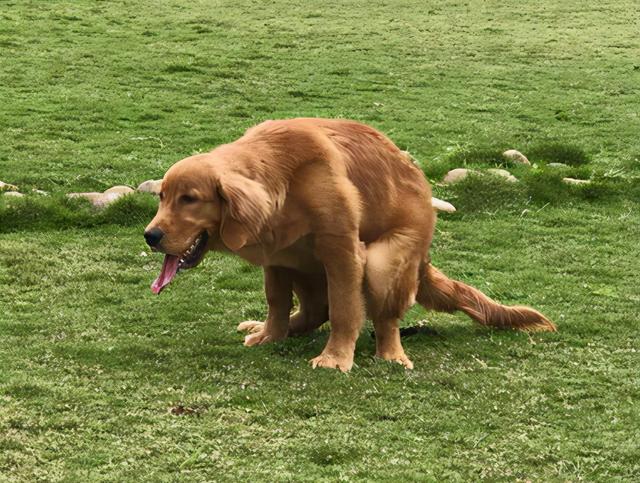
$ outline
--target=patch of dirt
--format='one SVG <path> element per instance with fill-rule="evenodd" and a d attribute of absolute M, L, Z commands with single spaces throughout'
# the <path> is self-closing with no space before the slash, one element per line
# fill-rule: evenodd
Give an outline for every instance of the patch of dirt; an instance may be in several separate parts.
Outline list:
<path fill-rule="evenodd" d="M 181 405 L 176 405 L 169 408 L 168 412 L 173 415 L 180 416 L 200 416 L 204 410 L 201 408 L 193 407 L 189 407 Z"/>

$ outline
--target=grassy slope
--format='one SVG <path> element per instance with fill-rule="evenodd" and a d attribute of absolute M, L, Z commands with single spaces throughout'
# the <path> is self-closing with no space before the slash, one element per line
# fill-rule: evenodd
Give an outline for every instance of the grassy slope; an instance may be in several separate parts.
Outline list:
<path fill-rule="evenodd" d="M 11 216 L 27 217 L 33 211 L 0 203 L 0 437 L 0 478 L 64 480 L 258 479 L 479 479 L 636 479 L 640 476 L 638 386 L 638 203 L 620 198 L 587 202 L 575 197 L 549 204 L 517 200 L 500 210 L 501 196 L 475 199 L 464 189 L 455 193 L 463 212 L 440 220 L 433 256 L 444 272 L 473 284 L 506 303 L 528 303 L 548 313 L 560 326 L 560 333 L 533 336 L 475 329 L 464 317 L 411 311 L 404 323 L 411 325 L 425 318 L 436 333 L 408 337 L 405 347 L 417 366 L 413 373 L 372 359 L 373 342 L 365 333 L 358 344 L 357 366 L 349 376 L 310 369 L 305 361 L 321 351 L 327 334 L 246 350 L 234 330 L 237 321 L 265 316 L 259 271 L 233 258 L 211 255 L 200 268 L 180 277 L 158 298 L 147 289 L 160 266 L 157 257 L 141 257 L 145 204 L 127 224 L 57 230 L 46 224 L 19 223 L 24 231 L 11 230 Z M 141 2 L 134 8 L 123 2 L 4 2 L 0 15 L 1 179 L 29 188 L 90 190 L 160 176 L 175 159 L 232 139 L 259 119 L 311 115 L 352 117 L 377 125 L 424 162 L 428 173 L 436 173 L 460 152 L 520 147 L 526 152 L 558 140 L 584 149 L 592 159 L 591 168 L 639 174 L 638 13 L 630 1 L 615 4 L 491 2 L 476 6 L 452 2 L 428 8 L 421 2 L 391 2 L 379 7 L 340 2 L 300 8 L 284 4 Z M 178 404 L 195 409 L 194 415 L 174 416 L 167 411 Z M 78 220 L 60 215 L 60 224 L 79 226 Z M 127 215 L 121 210 L 112 215 L 115 222 Z"/>

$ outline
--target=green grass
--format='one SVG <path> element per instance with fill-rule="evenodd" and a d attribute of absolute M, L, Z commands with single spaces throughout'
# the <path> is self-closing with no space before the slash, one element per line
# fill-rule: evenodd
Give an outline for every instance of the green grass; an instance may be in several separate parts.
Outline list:
<path fill-rule="evenodd" d="M 3 399 L 0 469 L 20 479 L 108 479 L 129 481 L 167 479 L 179 475 L 186 479 L 299 479 L 489 478 L 586 479 L 637 477 L 638 404 L 636 272 L 640 269 L 633 241 L 639 218 L 630 205 L 618 206 L 594 244 L 594 228 L 606 218 L 600 207 L 587 206 L 496 217 L 477 215 L 441 220 L 434 255 L 435 263 L 452 276 L 466 280 L 506 303 L 530 303 L 558 322 L 560 333 L 531 336 L 482 330 L 460 317 L 412 310 L 404 324 L 413 325 L 424 319 L 437 333 L 406 338 L 405 347 L 418 368 L 410 373 L 372 358 L 373 343 L 366 330 L 359 342 L 354 371 L 348 375 L 311 369 L 306 361 L 321 351 L 328 333 L 248 350 L 234 330 L 237 321 L 265 316 L 260 271 L 230 256 L 210 255 L 200 268 L 180 276 L 159 298 L 147 288 L 161 264 L 157 256 L 142 257 L 141 227 L 48 231 L 3 235 L 0 245 L 1 308 L 0 385 Z M 179 417 L 168 411 L 179 404 L 196 411 Z"/>
<path fill-rule="evenodd" d="M 377 3 L 363 7 L 359 2 L 324 2 L 322 6 L 280 1 L 256 6 L 254 2 L 135 2 L 44 2 L 40 1 L 4 2 L 0 18 L 0 97 L 3 101 L 3 141 L 0 145 L 0 173 L 25 188 L 101 190 L 114 183 L 134 184 L 160 175 L 177 159 L 238 137 L 248 126 L 265 119 L 309 115 L 352 118 L 368 122 L 390 134 L 396 142 L 427 164 L 460 145 L 488 149 L 539 149 L 546 144 L 579 146 L 597 165 L 638 167 L 640 155 L 639 125 L 640 69 L 636 3 L 624 0 L 603 6 L 600 2 L 487 2 L 477 5 L 451 1 L 430 5 L 417 1 Z"/>
<path fill-rule="evenodd" d="M 53 192 L 51 197 L 0 198 L 0 481 L 276 481 L 425 480 L 637 481 L 640 477 L 640 379 L 638 365 L 638 297 L 640 202 L 640 42 L 637 35 L 638 13 L 635 2 L 396 2 L 252 3 L 246 2 L 6 2 L 0 8 L 0 179 L 29 192 L 33 187 Z M 453 167 L 508 167 L 521 181 L 517 185 L 480 175 L 453 186 L 435 185 L 435 194 L 456 204 L 457 214 L 440 216 L 432 254 L 435 264 L 449 275 L 476 286 L 503 303 L 533 305 L 558 323 L 559 333 L 531 335 L 481 329 L 462 316 L 411 310 L 403 325 L 426 325 L 431 330 L 406 338 L 404 345 L 417 368 L 410 372 L 374 359 L 370 324 L 359 339 L 354 370 L 348 375 L 310 368 L 306 361 L 321 351 L 329 332 L 255 348 L 244 348 L 234 326 L 240 321 L 265 317 L 261 272 L 236 258 L 212 253 L 198 269 L 182 274 L 158 297 L 148 287 L 160 268 L 160 257 L 147 252 L 140 232 L 156 208 L 153 196 L 126 197 L 102 212 L 63 196 L 68 190 L 90 191 L 160 177 L 175 160 L 231 140 L 262 119 L 301 116 L 352 117 L 380 128 L 416 157 L 434 182 Z M 507 165 L 499 154 L 507 148 L 521 149 L 536 166 L 530 168 Z M 565 175 L 593 180 L 589 187 L 567 186 L 560 181 Z M 566 169 L 547 166 L 562 161 Z"/>

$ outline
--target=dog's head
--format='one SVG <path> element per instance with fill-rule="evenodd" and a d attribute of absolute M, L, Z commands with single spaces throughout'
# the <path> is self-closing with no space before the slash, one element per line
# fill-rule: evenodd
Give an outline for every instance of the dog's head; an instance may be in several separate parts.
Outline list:
<path fill-rule="evenodd" d="M 207 251 L 220 239 L 229 250 L 237 251 L 257 237 L 272 213 L 273 204 L 266 188 L 247 171 L 243 171 L 230 160 L 213 153 L 194 156 L 181 160 L 169 169 L 163 179 L 158 212 L 144 232 L 145 241 L 156 251 L 166 253 L 161 273 L 152 286 L 153 293 L 159 293 L 171 280 L 179 269 L 192 268 L 199 264 Z"/>

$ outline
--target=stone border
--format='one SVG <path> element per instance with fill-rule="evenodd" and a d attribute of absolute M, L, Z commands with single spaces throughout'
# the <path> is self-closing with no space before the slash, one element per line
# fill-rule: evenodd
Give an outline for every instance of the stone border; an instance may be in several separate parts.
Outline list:
<path fill-rule="evenodd" d="M 446 185 L 456 183 L 463 180 L 471 173 L 481 175 L 488 173 L 493 175 L 502 177 L 509 182 L 518 182 L 519 180 L 506 169 L 496 168 L 489 168 L 483 171 L 466 168 L 455 168 L 446 173 L 441 182 Z M 530 167 L 532 166 L 528 159 L 521 153 L 513 148 L 502 153 L 504 159 L 513 163 L 523 165 Z M 591 180 L 585 180 L 566 177 L 561 180 L 566 184 L 579 185 L 591 184 Z M 565 168 L 569 168 L 569 166 L 563 163 L 550 163 L 546 166 L 556 169 Z"/>
<path fill-rule="evenodd" d="M 143 192 L 157 195 L 160 191 L 162 180 L 147 180 L 139 185 L 136 190 L 126 185 L 117 185 L 110 188 L 101 193 L 99 192 L 83 192 L 69 193 L 65 196 L 69 198 L 83 198 L 89 200 L 92 205 L 98 208 L 103 208 L 109 205 L 121 197 L 132 194 L 136 192 Z M 17 186 L 0 181 L 0 192 L 3 196 L 16 197 L 25 197 L 24 193 L 20 192 Z M 32 193 L 45 196 L 49 194 L 45 191 L 34 189 Z"/>
<path fill-rule="evenodd" d="M 69 193 L 65 196 L 71 198 L 85 198 L 94 206 L 98 208 L 104 208 L 120 198 L 137 192 L 148 193 L 158 195 L 161 189 L 162 179 L 157 180 L 147 180 L 141 183 L 135 190 L 131 187 L 123 185 L 114 186 L 101 193 L 97 192 L 85 192 Z M 447 185 L 456 183 L 468 177 L 470 173 L 481 175 L 488 174 L 501 177 L 508 182 L 515 183 L 520 181 L 506 169 L 496 168 L 489 168 L 483 171 L 466 168 L 456 168 L 449 171 L 442 180 L 443 184 Z M 502 153 L 503 158 L 510 162 L 530 167 L 531 164 L 525 155 L 514 149 L 509 149 Z M 432 206 L 435 211 L 452 213 L 457 210 L 451 203 L 434 197 L 432 201 Z M 15 197 L 23 197 L 17 186 L 0 181 L 0 191 L 4 196 Z M 591 184 L 590 180 L 577 179 L 566 177 L 561 180 L 566 184 L 577 185 Z M 565 163 L 549 163 L 547 167 L 558 168 L 569 168 Z M 40 195 L 49 195 L 45 192 L 34 188 L 33 192 Z"/>

